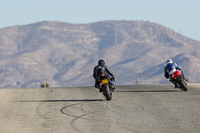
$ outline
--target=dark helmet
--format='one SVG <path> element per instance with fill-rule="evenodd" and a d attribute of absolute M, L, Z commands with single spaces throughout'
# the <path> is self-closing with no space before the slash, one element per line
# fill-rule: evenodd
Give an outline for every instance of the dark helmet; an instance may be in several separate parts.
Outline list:
<path fill-rule="evenodd" d="M 105 61 L 101 59 L 101 60 L 98 61 L 98 65 L 105 65 Z"/>

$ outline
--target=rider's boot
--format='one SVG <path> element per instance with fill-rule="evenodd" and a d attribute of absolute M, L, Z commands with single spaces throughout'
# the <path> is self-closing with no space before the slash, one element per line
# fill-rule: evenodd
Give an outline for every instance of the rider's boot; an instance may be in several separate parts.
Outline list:
<path fill-rule="evenodd" d="M 95 88 L 99 88 L 99 85 L 95 84 Z"/>
<path fill-rule="evenodd" d="M 112 92 L 115 92 L 113 91 L 117 88 L 113 87 L 111 89 Z"/>
<path fill-rule="evenodd" d="M 170 80 L 175 86 L 175 88 L 178 88 L 179 87 L 177 83 L 175 81 L 171 80 Z"/>
<path fill-rule="evenodd" d="M 94 88 L 95 86 L 95 88 L 99 88 L 100 86 L 99 87 L 99 83 L 96 79 L 95 82 Z"/>
<path fill-rule="evenodd" d="M 174 82 L 172 83 L 176 86 L 174 87 L 177 88 L 179 87 L 176 82 Z"/>
<path fill-rule="evenodd" d="M 175 88 L 178 88 L 178 86 L 175 82 Z"/>
<path fill-rule="evenodd" d="M 112 92 L 116 89 L 114 85 L 114 83 L 112 83 L 110 84 L 111 90 Z"/>
<path fill-rule="evenodd" d="M 101 86 L 97 84 L 93 85 L 95 86 L 95 88 L 99 89 L 99 92 L 102 92 L 102 88 L 99 87 Z"/>

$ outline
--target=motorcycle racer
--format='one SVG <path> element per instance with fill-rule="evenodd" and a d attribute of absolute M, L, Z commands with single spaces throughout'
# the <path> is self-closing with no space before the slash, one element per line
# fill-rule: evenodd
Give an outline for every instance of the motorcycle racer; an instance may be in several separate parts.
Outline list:
<path fill-rule="evenodd" d="M 180 66 L 179 66 L 175 63 L 174 63 L 172 59 L 168 59 L 166 62 L 166 65 L 164 69 L 164 75 L 167 80 L 169 77 L 170 80 L 169 81 L 173 83 L 175 86 L 176 89 L 178 86 L 173 80 L 172 78 L 172 74 L 177 70 L 180 70 L 183 76 L 184 80 L 188 81 L 185 79 L 185 77 L 182 70 Z"/>
<path fill-rule="evenodd" d="M 105 64 L 105 61 L 101 59 L 101 60 L 98 61 L 98 65 L 94 67 L 93 73 L 93 77 L 95 80 L 95 86 L 94 84 L 95 88 L 99 88 L 99 84 L 98 79 L 101 74 L 107 74 L 111 75 L 112 78 L 111 78 L 113 91 L 115 89 L 114 85 L 115 77 L 113 73 L 109 70 Z M 102 91 L 100 90 L 99 90 L 100 92 Z"/>

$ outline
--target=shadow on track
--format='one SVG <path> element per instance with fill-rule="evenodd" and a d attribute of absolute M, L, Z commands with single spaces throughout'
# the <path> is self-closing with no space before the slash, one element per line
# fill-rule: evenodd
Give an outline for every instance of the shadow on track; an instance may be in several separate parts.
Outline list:
<path fill-rule="evenodd" d="M 116 93 L 118 92 L 122 93 L 120 92 L 180 92 L 180 90 L 136 90 L 132 91 L 115 91 Z"/>
<path fill-rule="evenodd" d="M 15 102 L 93 102 L 100 101 L 104 101 L 104 99 L 76 99 L 74 100 L 33 100 L 27 101 L 29 100 L 25 101 L 12 101 Z"/>

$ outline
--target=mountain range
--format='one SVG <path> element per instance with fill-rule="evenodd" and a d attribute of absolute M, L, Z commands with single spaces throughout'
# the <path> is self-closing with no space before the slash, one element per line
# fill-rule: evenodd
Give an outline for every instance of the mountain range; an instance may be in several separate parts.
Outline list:
<path fill-rule="evenodd" d="M 166 84 L 171 82 L 164 78 L 164 68 L 166 60 L 170 58 L 179 65 L 181 66 L 190 83 L 200 83 L 200 42 L 189 38 L 178 33 L 171 29 L 161 25 L 147 21 L 114 21 L 103 21 L 85 24 L 74 24 L 56 21 L 46 21 L 25 25 L 18 25 L 0 29 L 0 88 L 27 88 L 40 87 L 41 84 L 48 83 L 50 87 L 90 86 L 94 86 L 94 80 L 92 76 L 94 66 L 97 65 L 99 59 L 104 59 L 108 68 L 116 75 L 116 85 L 121 85 L 136 84 L 136 82 L 140 84 Z"/>

